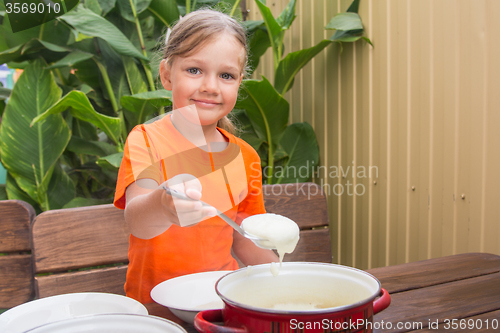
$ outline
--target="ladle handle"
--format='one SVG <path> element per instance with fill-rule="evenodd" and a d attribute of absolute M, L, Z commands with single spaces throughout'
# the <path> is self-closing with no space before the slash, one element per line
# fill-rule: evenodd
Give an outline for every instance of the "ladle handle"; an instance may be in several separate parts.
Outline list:
<path fill-rule="evenodd" d="M 199 201 L 203 206 L 207 207 L 211 207 L 215 209 L 217 215 L 242 235 L 245 236 L 245 234 L 242 228 L 235 222 L 226 215 L 214 207 L 200 200 L 195 200 L 188 197 L 184 194 L 174 189 L 167 187 L 163 186 L 163 188 L 166 192 L 168 194 L 179 199 L 181 199 L 191 201 Z"/>
<path fill-rule="evenodd" d="M 245 237 L 245 233 L 241 227 L 235 222 L 226 215 L 217 209 L 216 210 L 217 216 L 218 216 L 222 219 L 232 227 L 239 233 L 243 236 Z M 209 206 L 211 205 L 205 204 Z"/>
<path fill-rule="evenodd" d="M 223 322 L 222 309 L 216 309 L 214 310 L 207 310 L 201 311 L 195 316 L 194 323 L 195 328 L 200 332 L 207 333 L 247 333 L 248 331 L 244 328 L 236 328 L 232 327 L 220 326 L 213 322 Z"/>

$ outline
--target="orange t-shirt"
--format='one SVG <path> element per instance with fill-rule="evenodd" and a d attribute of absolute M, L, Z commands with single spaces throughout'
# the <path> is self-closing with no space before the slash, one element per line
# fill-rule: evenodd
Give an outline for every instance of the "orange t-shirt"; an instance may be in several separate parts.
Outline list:
<path fill-rule="evenodd" d="M 149 124 L 136 126 L 128 136 L 124 149 L 124 156 L 119 170 L 114 203 L 117 208 L 124 209 L 126 201 L 125 196 L 126 187 L 138 179 L 146 178 L 153 179 L 159 184 L 179 174 L 191 174 L 198 178 L 202 185 L 202 200 L 219 209 L 239 224 L 246 216 L 265 213 L 262 190 L 260 158 L 253 148 L 245 142 L 221 129 L 218 129 L 229 142 L 228 147 L 222 151 L 210 153 L 197 147 L 180 134 L 172 123 L 169 114 L 161 119 Z M 211 217 L 193 226 L 183 227 L 173 225 L 163 233 L 151 239 L 142 239 L 129 235 L 129 263 L 125 288 L 126 295 L 144 303 L 152 302 L 150 292 L 154 286 L 168 279 L 187 274 L 208 271 L 238 269 L 238 264 L 231 254 L 233 238 L 233 229 L 218 217 Z"/>

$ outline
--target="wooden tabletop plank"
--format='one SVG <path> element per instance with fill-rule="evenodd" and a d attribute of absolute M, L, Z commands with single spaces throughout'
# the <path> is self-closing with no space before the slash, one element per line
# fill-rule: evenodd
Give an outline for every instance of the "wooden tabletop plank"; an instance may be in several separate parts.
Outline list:
<path fill-rule="evenodd" d="M 428 327 L 430 322 L 438 321 L 442 322 L 446 319 L 461 318 L 465 318 L 498 310 L 500 310 L 500 272 L 437 285 L 429 287 L 402 292 L 391 295 L 392 301 L 389 308 L 376 315 L 374 320 L 378 322 L 392 322 L 393 329 L 383 329 L 375 330 L 375 332 L 407 332 L 413 329 L 394 329 L 394 328 L 398 322 L 422 322 L 422 328 Z"/>
<path fill-rule="evenodd" d="M 500 332 L 500 310 L 497 310 L 479 315 L 466 318 L 457 319 L 457 321 L 452 321 L 436 325 L 435 326 L 433 322 L 432 328 L 428 328 L 421 330 L 413 331 L 419 333 L 441 332 L 444 333 L 466 332 L 468 333 L 472 332 L 476 333 L 487 332 Z"/>
<path fill-rule="evenodd" d="M 389 293 L 393 293 L 436 285 L 491 273 L 500 272 L 500 256 L 486 253 L 468 253 L 427 260 L 398 265 L 367 270 L 367 271 L 379 279 L 383 286 Z"/>

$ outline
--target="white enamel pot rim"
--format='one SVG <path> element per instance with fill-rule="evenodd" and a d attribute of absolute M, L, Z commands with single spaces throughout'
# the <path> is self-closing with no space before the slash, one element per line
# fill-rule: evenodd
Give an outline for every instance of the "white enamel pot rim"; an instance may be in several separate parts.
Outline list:
<path fill-rule="evenodd" d="M 249 305 L 241 302 L 237 302 L 224 294 L 232 288 L 245 288 L 245 278 L 250 277 L 269 275 L 268 279 L 271 279 L 270 264 L 267 264 L 245 267 L 227 274 L 218 280 L 215 287 L 218 295 L 224 302 L 240 308 L 258 312 L 293 315 L 305 314 L 310 315 L 340 312 L 362 306 L 372 302 L 381 294 L 381 285 L 378 279 L 372 275 L 362 270 L 347 266 L 326 263 L 306 262 L 284 262 L 279 274 L 290 274 L 297 273 L 303 275 L 308 273 L 315 277 L 319 273 L 325 276 L 325 283 L 332 283 L 335 275 L 340 276 L 344 279 L 351 278 L 360 281 L 367 286 L 370 292 L 369 296 L 352 303 L 340 306 L 319 309 L 303 310 L 279 310 Z"/>

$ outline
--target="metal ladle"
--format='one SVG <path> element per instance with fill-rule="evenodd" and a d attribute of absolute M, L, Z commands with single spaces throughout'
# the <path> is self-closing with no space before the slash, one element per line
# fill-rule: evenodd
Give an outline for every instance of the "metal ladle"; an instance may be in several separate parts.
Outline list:
<path fill-rule="evenodd" d="M 245 231 L 236 223 L 230 218 L 226 215 L 214 207 L 200 200 L 195 200 L 188 197 L 184 194 L 174 189 L 165 186 L 161 187 L 166 191 L 166 193 L 173 197 L 184 200 L 193 201 L 199 201 L 203 206 L 207 207 L 211 207 L 215 209 L 217 215 L 232 227 L 239 233 L 244 237 L 249 239 L 253 241 L 258 247 L 265 249 L 277 249 L 268 239 L 260 238 L 251 234 L 250 234 Z"/>

